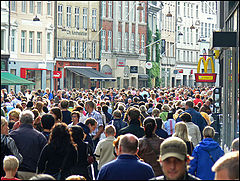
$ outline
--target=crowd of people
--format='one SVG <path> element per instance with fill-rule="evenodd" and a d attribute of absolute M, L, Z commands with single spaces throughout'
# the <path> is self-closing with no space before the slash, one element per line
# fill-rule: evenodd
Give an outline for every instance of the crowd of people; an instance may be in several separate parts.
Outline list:
<path fill-rule="evenodd" d="M 15 93 L 12 89 L 9 93 L 6 89 L 1 89 L 1 180 L 38 180 L 42 179 L 53 180 L 121 180 L 192 180 L 239 179 L 239 138 L 233 139 L 231 152 L 226 154 L 214 138 L 215 134 L 213 114 L 214 103 L 213 98 L 213 87 L 202 87 L 192 88 L 188 87 L 176 88 L 131 88 L 127 89 L 104 88 L 63 90 L 51 91 L 48 87 L 44 90 L 27 90 Z"/>

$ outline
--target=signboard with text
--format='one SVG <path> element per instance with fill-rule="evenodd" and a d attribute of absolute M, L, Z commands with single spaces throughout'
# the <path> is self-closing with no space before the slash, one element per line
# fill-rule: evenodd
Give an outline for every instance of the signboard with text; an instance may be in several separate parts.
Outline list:
<path fill-rule="evenodd" d="M 62 78 L 62 71 L 53 71 L 53 78 Z"/>

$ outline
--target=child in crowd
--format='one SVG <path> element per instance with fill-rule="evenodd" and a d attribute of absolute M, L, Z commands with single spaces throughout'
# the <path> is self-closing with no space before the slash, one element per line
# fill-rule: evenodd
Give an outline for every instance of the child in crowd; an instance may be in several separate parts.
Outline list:
<path fill-rule="evenodd" d="M 15 177 L 15 176 L 19 166 L 19 162 L 17 158 L 15 156 L 9 155 L 11 156 L 5 156 L 4 160 L 3 161 L 3 168 L 6 174 L 5 177 L 1 177 L 1 180 L 22 180 Z"/>

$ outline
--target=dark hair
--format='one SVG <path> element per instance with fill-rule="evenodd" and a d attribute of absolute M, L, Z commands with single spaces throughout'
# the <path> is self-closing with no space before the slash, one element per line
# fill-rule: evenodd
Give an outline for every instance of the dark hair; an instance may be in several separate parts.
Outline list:
<path fill-rule="evenodd" d="M 189 108 L 193 108 L 193 101 L 189 100 L 187 102 L 186 100 L 186 104 Z"/>
<path fill-rule="evenodd" d="M 73 125 L 70 129 L 72 132 L 72 137 L 74 142 L 77 143 L 83 141 L 84 137 L 84 132 L 81 126 L 77 125 Z"/>
<path fill-rule="evenodd" d="M 43 106 L 43 111 L 46 113 L 50 112 L 49 111 L 47 107 L 45 106 Z"/>
<path fill-rule="evenodd" d="M 71 114 L 71 118 L 73 114 L 76 114 L 79 120 L 80 116 L 80 112 L 78 111 L 73 111 Z"/>
<path fill-rule="evenodd" d="M 48 114 L 44 114 L 41 119 L 43 129 L 44 128 L 45 129 L 49 129 L 50 130 L 53 126 L 55 122 L 55 120 L 53 116 L 51 114 L 47 113 Z"/>
<path fill-rule="evenodd" d="M 33 102 L 32 101 L 28 101 L 26 106 L 29 108 L 32 108 L 33 106 Z"/>
<path fill-rule="evenodd" d="M 73 110 L 74 111 L 79 111 L 79 113 L 82 109 L 83 111 L 83 107 L 79 105 L 80 106 L 76 106 Z"/>
<path fill-rule="evenodd" d="M 102 111 L 105 112 L 109 111 L 108 110 L 108 106 L 104 105 L 102 107 Z"/>
<path fill-rule="evenodd" d="M 171 111 L 169 111 L 167 115 L 167 119 L 173 119 L 173 112 Z"/>
<path fill-rule="evenodd" d="M 156 125 L 156 123 L 155 119 L 151 117 L 148 117 L 144 119 L 143 124 L 143 125 L 145 129 L 144 132 L 145 130 L 145 134 L 147 138 L 151 138 L 152 137 L 152 133 Z"/>
<path fill-rule="evenodd" d="M 93 126 L 97 123 L 96 119 L 89 117 L 91 118 L 87 118 L 85 122 L 85 125 L 91 124 L 89 125 Z"/>
<path fill-rule="evenodd" d="M 67 109 L 69 105 L 69 101 L 64 99 L 64 101 L 63 99 L 60 103 L 61 108 L 66 109 Z"/>
<path fill-rule="evenodd" d="M 157 125 L 157 129 L 161 129 L 162 127 L 162 123 L 163 125 L 162 119 L 158 117 L 156 117 L 155 120 Z"/>
<path fill-rule="evenodd" d="M 52 107 L 50 111 L 53 112 L 54 115 L 56 115 L 56 120 L 54 121 L 58 121 L 58 120 L 62 121 L 63 117 L 62 112 L 59 107 L 53 107 L 53 109 Z"/>
<path fill-rule="evenodd" d="M 185 112 L 183 113 L 178 117 L 180 117 L 182 121 L 187 122 L 192 122 L 192 117 L 189 113 Z"/>
<path fill-rule="evenodd" d="M 127 114 L 130 118 L 130 122 L 135 121 L 135 122 L 139 120 L 140 114 L 140 110 L 138 108 L 134 107 L 130 107 L 129 111 L 128 109 L 128 114 Z"/>

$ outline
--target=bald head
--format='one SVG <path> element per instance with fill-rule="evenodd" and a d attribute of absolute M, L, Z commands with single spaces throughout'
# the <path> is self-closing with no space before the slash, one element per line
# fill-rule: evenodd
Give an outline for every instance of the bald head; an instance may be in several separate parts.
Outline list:
<path fill-rule="evenodd" d="M 119 145 L 120 145 L 119 148 L 119 154 L 129 154 L 133 155 L 137 153 L 138 152 L 139 142 L 138 138 L 134 135 L 129 133 L 129 134 L 122 135 L 124 136 L 120 138 Z"/>

